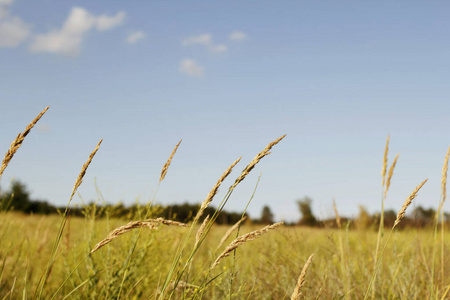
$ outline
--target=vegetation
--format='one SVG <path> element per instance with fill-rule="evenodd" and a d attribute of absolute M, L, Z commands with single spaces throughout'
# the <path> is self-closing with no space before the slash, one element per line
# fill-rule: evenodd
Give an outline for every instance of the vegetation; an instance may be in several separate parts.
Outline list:
<path fill-rule="evenodd" d="M 442 173 L 442 197 L 437 211 L 418 207 L 410 220 L 405 215 L 408 207 L 418 195 L 426 180 L 417 185 L 397 213 L 384 210 L 384 203 L 393 175 L 396 159 L 387 171 L 388 141 L 383 162 L 381 213 L 372 217 L 362 206 L 356 220 L 342 219 L 335 204 L 335 219 L 318 221 L 311 210 L 312 199 L 304 198 L 298 201 L 301 217 L 299 223 L 306 226 L 283 226 L 282 222 L 273 224 L 273 215 L 268 206 L 264 207 L 260 221 L 267 226 L 253 224 L 246 214 L 246 209 L 233 220 L 237 223 L 231 227 L 218 224 L 232 222 L 223 218 L 225 205 L 236 187 L 284 136 L 267 145 L 244 169 L 229 188 L 218 207 L 214 209 L 210 205 L 222 183 L 241 159 L 236 160 L 222 175 L 202 203 L 194 208 L 179 209 L 152 206 L 151 202 L 130 207 L 95 204 L 100 200 L 76 209 L 71 207 L 70 203 L 100 146 L 100 142 L 82 167 L 66 207 L 57 209 L 42 201 L 31 200 L 24 184 L 16 183 L 1 196 L 0 229 L 0 298 L 67 299 L 142 299 L 385 299 L 445 299 L 449 296 L 450 282 L 446 275 L 450 266 L 447 256 L 449 235 L 442 208 L 446 197 L 447 170 L 450 148 L 445 158 Z M 13 142 L 6 154 L 0 170 L 0 177 L 28 133 L 47 110 L 46 108 Z M 178 143 L 163 168 L 159 183 L 164 179 L 180 143 Z M 404 224 L 409 225 L 403 230 L 397 230 Z M 32 212 L 40 214 L 26 215 L 22 212 Z"/>

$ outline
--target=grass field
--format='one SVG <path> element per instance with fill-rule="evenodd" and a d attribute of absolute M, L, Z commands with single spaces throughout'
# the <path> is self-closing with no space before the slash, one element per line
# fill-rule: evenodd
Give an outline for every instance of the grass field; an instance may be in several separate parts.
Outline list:
<path fill-rule="evenodd" d="M 150 203 L 141 207 L 135 214 L 125 219 L 109 218 L 109 211 L 103 212 L 106 218 L 98 218 L 97 206 L 85 206 L 85 218 L 70 217 L 70 203 L 99 147 L 100 142 L 82 167 L 65 210 L 58 216 L 25 215 L 7 210 L 0 210 L 0 299 L 264 299 L 449 299 L 450 282 L 447 278 L 450 262 L 448 258 L 449 234 L 443 223 L 439 221 L 445 199 L 448 161 L 450 149 L 445 159 L 442 174 L 442 197 L 434 225 L 428 228 L 399 230 L 395 227 L 401 222 L 407 209 L 426 180 L 416 187 L 399 210 L 395 224 L 390 228 L 355 230 L 341 222 L 336 208 L 336 228 L 287 227 L 280 223 L 264 226 L 244 222 L 230 233 L 230 227 L 220 226 L 214 223 L 236 187 L 284 136 L 267 145 L 244 169 L 229 188 L 214 214 L 204 218 L 203 213 L 213 199 L 222 183 L 239 160 L 235 161 L 223 174 L 202 203 L 199 210 L 186 224 L 154 217 Z M 27 135 L 46 110 L 43 110 L 12 143 L 5 156 L 0 171 L 0 177 Z M 388 138 L 382 171 L 384 196 L 381 200 L 382 206 L 388 191 L 396 160 L 387 168 Z M 164 179 L 178 147 L 178 143 L 162 170 L 159 183 Z"/>
<path fill-rule="evenodd" d="M 377 232 L 369 231 L 281 227 L 268 233 L 264 236 L 239 247 L 235 254 L 223 259 L 218 266 L 207 275 L 209 266 L 231 241 L 236 233 L 221 248 L 215 250 L 228 227 L 216 226 L 210 233 L 192 261 L 189 273 L 180 279 L 190 285 L 181 284 L 173 296 L 178 299 L 184 296 L 189 300 L 203 284 L 205 279 L 215 279 L 202 291 L 203 299 L 290 299 L 302 267 L 311 253 L 316 253 L 308 270 L 305 283 L 301 290 L 303 299 L 345 299 L 347 294 L 349 299 L 363 299 L 374 270 L 374 251 L 377 239 Z M 122 235 L 104 247 L 89 255 L 90 250 L 114 228 L 127 223 L 127 221 L 90 218 L 70 218 L 56 261 L 44 289 L 43 298 L 48 299 L 63 285 L 55 298 L 60 299 L 70 294 L 73 299 L 102 299 L 119 298 L 142 299 L 157 299 L 165 277 L 168 273 L 178 248 L 189 229 L 176 226 L 162 226 L 157 230 L 142 228 L 134 253 L 129 255 L 140 230 Z M 17 299 L 22 297 L 33 298 L 35 290 L 50 258 L 52 245 L 57 234 L 60 218 L 56 216 L 29 216 L 13 213 L 2 214 L 0 219 L 1 241 L 0 256 L 2 260 L 0 292 L 1 299 L 5 298 Z M 407 230 L 394 233 L 384 253 L 375 285 L 375 299 L 428 299 L 434 292 L 438 299 L 444 298 L 449 285 L 449 280 L 443 280 L 439 271 L 442 262 L 436 257 L 434 283 L 431 278 L 434 232 L 430 230 Z M 244 225 L 241 229 L 241 234 L 257 229 L 254 225 Z M 190 254 L 187 250 L 180 260 L 176 270 L 180 269 Z M 187 249 L 194 247 L 195 238 L 191 238 Z M 449 260 L 445 256 L 444 267 L 448 272 Z M 446 235 L 446 242 L 450 236 Z"/>

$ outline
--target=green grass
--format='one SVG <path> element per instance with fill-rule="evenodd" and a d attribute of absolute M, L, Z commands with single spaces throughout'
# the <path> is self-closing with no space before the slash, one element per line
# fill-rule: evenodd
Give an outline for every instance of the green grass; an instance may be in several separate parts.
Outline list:
<path fill-rule="evenodd" d="M 378 234 L 372 231 L 341 231 L 347 266 L 342 269 L 338 229 L 318 229 L 284 226 L 238 248 L 235 261 L 232 256 L 225 258 L 208 278 L 215 278 L 203 291 L 203 299 L 220 299 L 229 298 L 238 299 L 289 299 L 296 283 L 297 278 L 308 256 L 314 252 L 315 257 L 308 271 L 306 282 L 301 291 L 305 299 L 314 299 L 321 293 L 320 299 L 338 299 L 345 297 L 346 277 L 350 283 L 349 289 L 351 299 L 362 299 L 373 272 L 373 256 Z M 110 229 L 123 225 L 127 221 L 115 219 L 72 218 L 64 236 L 55 262 L 43 291 L 44 299 L 50 298 L 67 277 L 68 279 L 54 298 L 61 299 L 70 294 L 72 299 L 114 299 L 118 297 L 127 259 L 137 231 L 122 235 L 92 255 L 87 255 L 93 246 L 107 235 Z M 13 213 L 1 214 L 0 229 L 2 245 L 0 252 L 1 273 L 0 298 L 14 299 L 33 294 L 51 254 L 52 240 L 57 233 L 60 220 L 57 216 L 29 216 Z M 395 231 L 384 253 L 375 285 L 375 299 L 427 299 L 430 294 L 429 288 L 431 277 L 434 231 L 425 229 L 418 231 L 412 229 L 403 231 Z M 183 242 L 188 228 L 162 226 L 156 231 L 142 230 L 122 287 L 121 298 L 155 299 L 169 270 L 179 244 Z M 189 271 L 189 288 L 174 292 L 173 299 L 191 298 L 198 288 L 202 286 L 209 266 L 219 253 L 215 253 L 215 249 L 226 230 L 227 226 L 215 226 L 197 252 Z M 439 278 L 440 272 L 435 272 L 434 285 L 437 300 L 442 298 L 449 286 L 450 280 Z M 251 225 L 241 227 L 242 234 L 259 228 Z M 180 270 L 190 253 L 185 252 L 176 270 Z M 237 272 L 230 289 L 230 280 L 233 268 Z M 189 241 L 188 247 L 193 247 L 195 238 Z M 444 264 L 445 270 L 450 267 L 447 259 Z M 440 261 L 435 259 L 436 268 L 440 267 Z M 446 233 L 445 241 L 449 241 L 450 235 Z M 185 281 L 185 275 L 180 280 Z"/>

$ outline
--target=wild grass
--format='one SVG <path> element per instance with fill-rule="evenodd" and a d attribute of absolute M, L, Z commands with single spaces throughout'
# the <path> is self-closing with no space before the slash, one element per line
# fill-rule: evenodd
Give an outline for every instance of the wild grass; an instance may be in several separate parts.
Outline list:
<path fill-rule="evenodd" d="M 245 207 L 241 220 L 231 227 L 219 225 L 215 222 L 236 188 L 254 168 L 285 137 L 284 135 L 271 142 L 250 161 L 228 189 L 213 215 L 203 216 L 205 210 L 213 200 L 225 179 L 231 175 L 240 158 L 233 162 L 220 177 L 201 205 L 198 213 L 185 223 L 158 218 L 152 204 L 180 145 L 180 140 L 162 169 L 156 191 L 152 199 L 127 218 L 110 218 L 112 207 L 83 206 L 85 218 L 70 217 L 70 204 L 100 146 L 101 140 L 91 153 L 76 180 L 65 211 L 59 215 L 44 216 L 26 215 L 9 211 L 3 205 L 0 214 L 0 299 L 183 299 L 443 299 L 447 298 L 450 288 L 450 280 L 445 277 L 450 264 L 446 256 L 450 236 L 443 220 L 443 204 L 446 198 L 447 171 L 450 148 L 445 157 L 441 184 L 442 194 L 433 227 L 419 230 L 410 229 L 398 231 L 397 226 L 402 220 L 408 208 L 426 181 L 417 186 L 399 209 L 395 223 L 384 237 L 383 212 L 380 217 L 377 232 L 366 230 L 349 230 L 349 223 L 342 223 L 337 206 L 334 202 L 337 228 L 285 227 L 281 222 L 261 227 L 246 220 Z M 398 158 L 397 154 L 388 172 L 388 136 L 382 168 L 381 206 L 383 210 Z M 0 177 L 29 132 L 47 110 L 46 107 L 13 142 L 5 155 L 0 172 Z M 233 231 L 237 236 L 230 241 Z M 441 256 L 436 255 L 440 248 Z"/>

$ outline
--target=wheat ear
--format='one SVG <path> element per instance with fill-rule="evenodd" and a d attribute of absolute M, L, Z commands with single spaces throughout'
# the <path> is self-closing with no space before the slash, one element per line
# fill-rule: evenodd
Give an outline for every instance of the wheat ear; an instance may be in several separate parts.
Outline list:
<path fill-rule="evenodd" d="M 210 218 L 210 215 L 207 215 L 207 216 L 204 220 L 199 229 L 197 232 L 196 237 L 196 241 L 194 247 L 195 248 L 196 248 L 199 242 L 201 237 L 205 230 Z"/>
<path fill-rule="evenodd" d="M 300 299 L 300 290 L 303 285 L 305 281 L 306 275 L 306 273 L 311 263 L 314 256 L 314 252 L 308 259 L 303 268 L 299 277 L 295 288 L 293 293 L 291 297 L 291 300 L 296 300 Z"/>
<path fill-rule="evenodd" d="M 216 250 L 220 248 L 223 244 L 229 237 L 234 230 L 236 230 L 243 221 L 246 220 L 247 216 L 244 216 L 244 218 L 242 218 L 237 222 L 230 228 L 228 230 L 222 238 L 219 244 L 216 249 Z"/>
<path fill-rule="evenodd" d="M 232 171 L 234 167 L 241 159 L 241 157 L 240 157 L 229 166 L 225 172 L 224 172 L 215 185 L 202 203 L 198 212 L 195 218 L 194 224 L 201 217 L 204 212 L 204 211 L 212 201 L 214 197 L 217 193 L 219 188 L 222 183 L 226 178 Z"/>
<path fill-rule="evenodd" d="M 106 238 L 100 242 L 92 249 L 90 253 L 92 253 L 109 243 L 118 236 L 128 232 L 134 229 L 143 227 L 147 227 L 151 229 L 158 229 L 157 224 L 172 225 L 184 227 L 188 227 L 188 225 L 183 223 L 170 220 L 166 220 L 162 218 L 158 218 L 156 219 L 151 219 L 136 221 L 132 221 L 125 225 L 119 227 L 110 232 Z"/>
<path fill-rule="evenodd" d="M 400 154 L 397 154 L 389 170 L 388 175 L 386 182 L 386 185 L 384 193 L 384 198 L 386 198 L 386 195 L 388 190 L 390 186 L 392 175 L 393 177 L 393 172 L 397 162 L 399 155 Z"/>
<path fill-rule="evenodd" d="M 449 147 L 444 160 L 444 164 L 442 170 L 441 187 L 442 195 L 442 199 L 440 203 L 438 211 L 440 211 L 441 210 L 446 199 L 446 189 L 447 177 L 448 165 L 450 153 L 450 147 Z"/>
<path fill-rule="evenodd" d="M 220 254 L 211 267 L 210 270 L 214 269 L 220 262 L 223 258 L 227 257 L 230 253 L 241 245 L 251 240 L 253 240 L 272 229 L 274 229 L 279 226 L 283 224 L 284 224 L 284 222 L 280 222 L 270 225 L 269 225 L 259 230 L 254 231 L 243 235 L 239 237 L 232 241 L 230 245 Z"/>
<path fill-rule="evenodd" d="M 175 154 L 178 148 L 181 143 L 182 140 L 180 140 L 173 150 L 169 158 L 165 164 L 162 169 L 161 174 L 159 181 L 160 182 L 164 179 L 167 173 L 168 169 Z"/>
<path fill-rule="evenodd" d="M 34 126 L 36 124 L 49 108 L 49 106 L 47 106 L 43 111 L 39 113 L 35 119 L 29 124 L 28 124 L 23 132 L 18 134 L 18 135 L 15 140 L 11 143 L 10 147 L 7 151 L 3 160 L 0 170 L 0 179 L 5 169 L 6 169 L 9 163 L 12 159 L 14 155 L 22 144 L 24 140 L 24 139 L 29 133 Z"/>
<path fill-rule="evenodd" d="M 398 213 L 394 224 L 393 227 L 394 228 L 398 225 L 403 218 L 405 214 L 407 207 L 411 204 L 413 199 L 416 197 L 418 192 L 427 181 L 429 179 L 425 179 L 421 184 L 419 184 L 411 194 L 405 201 Z"/>
<path fill-rule="evenodd" d="M 261 159 L 270 153 L 271 148 L 280 142 L 286 135 L 283 135 L 270 143 L 259 153 L 252 160 L 241 173 L 242 174 L 238 177 L 230 188 L 230 190 L 233 190 L 240 182 L 244 180 L 244 179 L 250 172 Z"/>
<path fill-rule="evenodd" d="M 81 184 L 88 168 L 92 160 L 99 148 L 103 140 L 104 139 L 101 139 L 94 150 L 89 156 L 88 160 L 86 162 L 82 167 L 81 171 L 74 185 L 73 189 L 69 202 L 69 204 L 75 194 L 76 191 Z"/>
<path fill-rule="evenodd" d="M 383 162 L 383 166 L 381 174 L 382 176 L 382 186 L 384 186 L 386 177 L 387 167 L 388 158 L 389 140 L 390 138 L 388 134 L 387 138 L 384 155 Z"/>
<path fill-rule="evenodd" d="M 100 242 L 96 244 L 96 246 L 92 249 L 90 253 L 92 253 L 96 251 L 109 243 L 114 239 L 121 235 L 130 231 L 134 229 L 143 227 L 147 227 L 151 229 L 157 229 L 157 227 L 154 223 L 150 222 L 142 221 L 132 221 L 125 225 L 119 227 L 110 232 L 107 237 Z"/>

